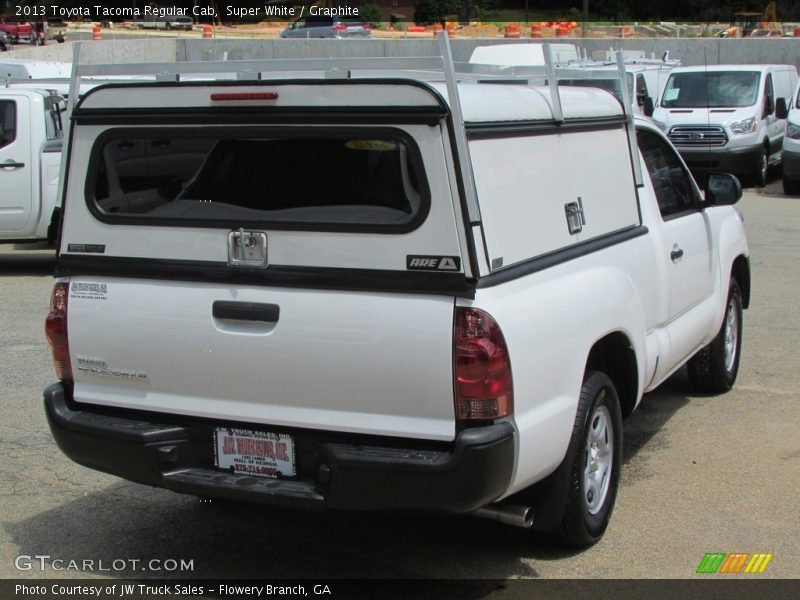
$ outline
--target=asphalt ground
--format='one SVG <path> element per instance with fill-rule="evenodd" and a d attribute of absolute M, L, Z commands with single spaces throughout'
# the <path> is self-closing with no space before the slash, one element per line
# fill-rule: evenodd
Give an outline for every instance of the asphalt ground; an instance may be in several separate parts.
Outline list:
<path fill-rule="evenodd" d="M 63 456 L 51 439 L 42 408 L 42 391 L 54 378 L 49 352 L 42 333 L 52 283 L 53 251 L 40 247 L 0 246 L 0 364 L 4 412 L 0 432 L 0 578 L 73 578 L 188 577 L 401 578 L 694 578 L 705 552 L 772 553 L 773 558 L 760 578 L 796 578 L 800 561 L 800 511 L 800 421 L 797 416 L 797 387 L 800 377 L 797 345 L 800 316 L 800 198 L 784 198 L 775 181 L 762 191 L 747 190 L 739 206 L 745 217 L 750 242 L 753 286 L 751 308 L 746 312 L 741 367 L 735 390 L 723 396 L 700 396 L 691 391 L 684 372 L 679 372 L 657 391 L 646 396 L 637 412 L 626 421 L 621 485 L 611 525 L 601 543 L 579 553 L 552 548 L 526 531 L 468 517 L 451 518 L 389 514 L 309 514 L 234 503 L 215 503 L 131 483 L 78 466 Z M 117 560 L 193 560 L 193 572 L 142 571 L 140 566 L 105 571 L 17 569 L 14 559 L 21 555 L 49 555 L 52 559 L 102 562 L 107 567 Z M 471 597 L 485 597 L 494 589 L 477 587 Z"/>

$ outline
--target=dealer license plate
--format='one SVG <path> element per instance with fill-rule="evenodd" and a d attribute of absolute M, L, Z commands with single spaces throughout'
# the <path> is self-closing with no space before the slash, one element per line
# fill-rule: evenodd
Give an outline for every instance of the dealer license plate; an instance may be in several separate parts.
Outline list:
<path fill-rule="evenodd" d="M 294 440 L 291 435 L 230 428 L 217 427 L 214 433 L 215 455 L 215 467 L 236 473 L 271 478 L 296 476 Z"/>

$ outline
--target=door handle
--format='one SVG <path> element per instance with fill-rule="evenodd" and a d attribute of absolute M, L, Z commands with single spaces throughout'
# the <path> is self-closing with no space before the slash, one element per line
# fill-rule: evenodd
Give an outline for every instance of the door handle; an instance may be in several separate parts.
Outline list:
<path fill-rule="evenodd" d="M 676 246 L 675 246 L 670 255 L 673 262 L 677 262 L 683 256 L 684 252 L 684 251 Z"/>
<path fill-rule="evenodd" d="M 15 169 L 18 168 L 23 168 L 25 165 L 25 163 L 21 163 L 11 160 L 13 159 L 8 159 L 8 160 L 0 164 L 0 168 L 4 169 L 11 168 Z"/>
<path fill-rule="evenodd" d="M 260 321 L 270 323 L 276 323 L 279 319 L 280 307 L 275 304 L 226 301 L 215 301 L 212 306 L 212 314 L 215 319 L 223 319 L 249 321 Z"/>

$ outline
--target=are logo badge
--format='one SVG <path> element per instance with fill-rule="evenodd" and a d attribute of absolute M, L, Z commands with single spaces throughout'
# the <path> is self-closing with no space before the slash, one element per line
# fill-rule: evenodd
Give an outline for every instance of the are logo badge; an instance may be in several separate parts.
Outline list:
<path fill-rule="evenodd" d="M 456 256 L 417 255 L 407 255 L 407 270 L 445 271 L 458 272 L 461 270 L 460 257 Z"/>

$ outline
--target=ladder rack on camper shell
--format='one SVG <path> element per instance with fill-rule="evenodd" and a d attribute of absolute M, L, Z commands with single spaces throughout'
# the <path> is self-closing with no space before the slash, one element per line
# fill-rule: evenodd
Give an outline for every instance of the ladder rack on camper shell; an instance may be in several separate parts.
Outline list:
<path fill-rule="evenodd" d="M 445 83 L 449 99 L 449 108 L 454 125 L 456 150 L 461 158 L 459 162 L 470 220 L 475 222 L 480 220 L 463 115 L 457 83 L 488 81 L 548 86 L 553 121 L 564 123 L 561 99 L 557 83 L 559 79 L 609 79 L 609 70 L 561 67 L 554 62 L 549 43 L 543 43 L 544 66 L 501 66 L 454 62 L 448 37 L 444 31 L 437 36 L 439 55 L 418 57 L 278 59 L 203 61 L 150 63 L 81 64 L 82 42 L 74 43 L 69 98 L 78 98 L 81 85 L 95 83 L 99 79 L 109 84 L 109 78 L 119 78 L 119 82 L 148 81 L 177 82 L 191 80 L 214 80 L 263 81 L 301 74 L 304 78 L 339 79 L 388 78 Z M 631 104 L 632 100 L 626 81 L 625 60 L 622 52 L 617 52 L 617 74 L 620 83 L 622 111 L 627 122 L 628 142 L 635 184 L 641 187 L 642 177 Z M 70 103 L 67 109 L 70 115 L 75 103 Z M 66 181 L 63 171 L 59 181 Z M 62 172 L 67 162 L 63 160 Z"/>

